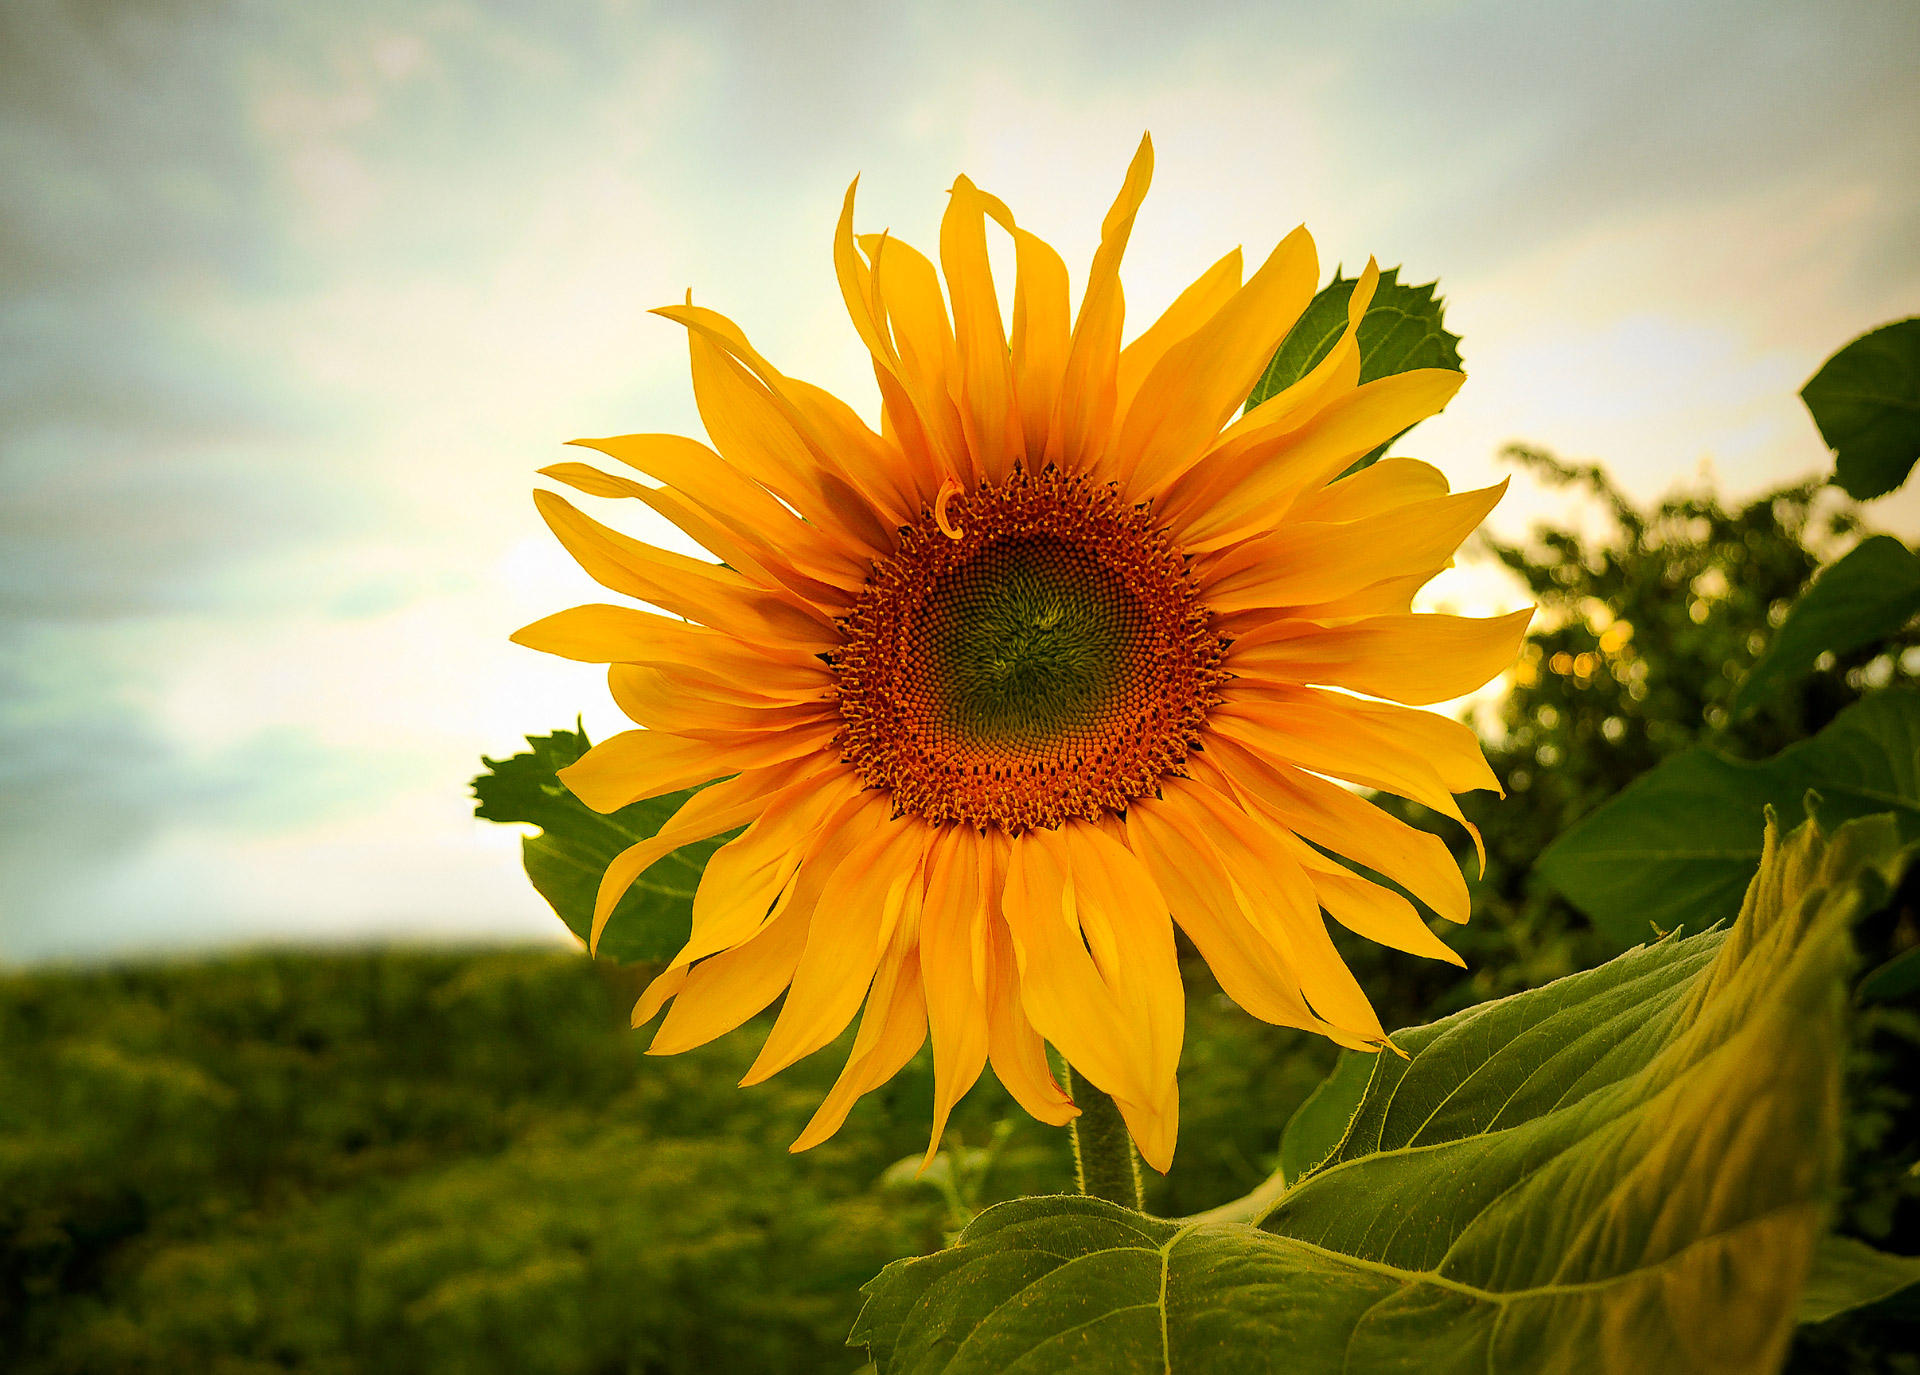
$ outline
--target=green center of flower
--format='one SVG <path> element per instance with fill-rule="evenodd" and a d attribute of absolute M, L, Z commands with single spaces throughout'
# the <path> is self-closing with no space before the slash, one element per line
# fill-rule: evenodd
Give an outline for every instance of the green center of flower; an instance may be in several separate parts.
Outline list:
<path fill-rule="evenodd" d="M 1090 736 L 1141 674 L 1127 672 L 1141 643 L 1148 616 L 1135 596 L 1085 549 L 1052 537 L 1009 540 L 990 546 L 940 581 L 928 599 L 921 618 L 922 635 L 935 680 L 945 689 L 946 724 L 960 741 L 1030 749 L 1070 736 Z"/>
<path fill-rule="evenodd" d="M 869 784 L 890 789 L 896 808 L 937 824 L 952 821 L 1019 831 L 1122 812 L 1132 799 L 1153 794 L 1161 777 L 1182 767 L 1225 680 L 1224 649 L 1181 555 L 1144 506 L 1126 506 L 1112 488 L 1050 470 L 1034 477 L 1018 469 L 1007 482 L 948 498 L 902 534 L 896 555 L 880 563 L 841 626 L 847 642 L 832 658 L 844 727 L 838 738 L 846 759 Z"/>

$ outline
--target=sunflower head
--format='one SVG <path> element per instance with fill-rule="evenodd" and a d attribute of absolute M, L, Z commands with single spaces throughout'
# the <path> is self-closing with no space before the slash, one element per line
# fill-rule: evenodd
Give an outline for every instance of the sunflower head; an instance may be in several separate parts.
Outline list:
<path fill-rule="evenodd" d="M 871 785 L 890 791 L 897 809 L 933 823 L 999 828 L 1008 834 L 1122 813 L 1200 745 L 1208 710 L 1220 702 L 1225 649 L 1185 562 L 1144 504 L 1128 506 L 1113 487 L 1049 466 L 1033 477 L 1019 461 L 1005 484 L 983 484 L 899 533 L 897 552 L 880 563 L 844 622 L 848 644 L 829 658 L 845 727 L 838 741 L 847 762 Z"/>
<path fill-rule="evenodd" d="M 1361 383 L 1357 329 L 1379 277 L 1372 263 L 1354 286 L 1345 332 L 1306 377 L 1234 418 L 1319 280 L 1312 239 L 1297 229 L 1245 280 L 1236 249 L 1124 347 L 1119 263 L 1152 170 L 1144 140 L 1104 229 L 1077 312 L 1061 258 L 964 176 L 954 184 L 935 263 L 890 237 L 854 234 L 850 188 L 833 248 L 848 313 L 872 356 L 883 404 L 877 431 L 833 396 L 774 369 L 729 319 L 689 304 L 658 312 L 686 327 L 707 443 L 656 433 L 583 441 L 651 481 L 569 462 L 543 471 L 593 495 L 641 500 L 712 552 L 714 562 L 684 557 L 621 536 L 550 492 L 535 494 L 550 526 L 596 580 L 639 603 L 575 607 L 520 631 L 521 644 L 609 665 L 611 689 L 638 728 L 602 743 L 562 775 L 582 800 L 602 811 L 707 782 L 658 833 L 615 859 L 601 884 L 594 934 L 645 868 L 682 845 L 745 826 L 704 871 L 687 944 L 638 1001 L 636 1026 L 670 1007 L 652 1049 L 676 1052 L 731 1030 L 785 995 L 749 1084 L 824 1046 L 861 1014 L 845 1071 L 794 1149 L 816 1144 L 932 1038 L 936 1085 L 933 1137 L 987 1064 L 1035 1117 L 1060 1124 L 1078 1111 L 1047 1068 L 1046 1042 L 1118 1104 L 1146 1161 L 1164 1171 L 1173 1153 L 1183 1012 L 1176 925 L 1250 1014 L 1367 1049 L 1386 1035 L 1328 937 L 1326 918 L 1411 953 L 1457 961 L 1405 898 L 1341 862 L 1377 870 L 1453 922 L 1467 918 L 1466 883 L 1447 848 L 1341 785 L 1390 791 L 1459 818 L 1454 793 L 1496 785 L 1466 727 L 1418 708 L 1472 691 L 1510 662 L 1530 612 L 1486 621 L 1412 613 L 1411 600 L 1497 500 L 1500 488 L 1455 495 L 1431 466 L 1390 458 L 1343 477 L 1356 460 L 1447 402 L 1461 374 L 1431 369 Z M 1017 267 L 1009 331 L 986 255 L 989 223 L 1011 235 Z"/>

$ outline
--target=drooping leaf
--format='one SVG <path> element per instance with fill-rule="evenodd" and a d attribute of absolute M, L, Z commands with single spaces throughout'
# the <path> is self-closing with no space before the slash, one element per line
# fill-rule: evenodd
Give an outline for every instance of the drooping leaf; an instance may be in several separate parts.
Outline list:
<path fill-rule="evenodd" d="M 1843 710 L 1823 731 L 1763 761 L 1735 760 L 1702 745 L 1673 757 L 1640 778 L 1561 835 L 1536 861 L 1535 871 L 1622 945 L 1683 925 L 1696 929 L 1732 915 L 1759 854 L 1760 819 L 1769 805 L 1785 816 L 1798 816 L 1811 790 L 1815 812 L 1825 826 L 1876 812 L 1893 812 L 1904 834 L 1920 836 L 1920 778 L 1916 777 L 1916 749 L 1920 749 L 1920 693 L 1886 690 Z"/>
<path fill-rule="evenodd" d="M 1827 445 L 1836 452 L 1835 482 L 1857 500 L 1868 500 L 1900 487 L 1920 454 L 1920 316 L 1891 323 L 1857 338 L 1828 359 L 1800 393 Z"/>
<path fill-rule="evenodd" d="M 542 831 L 523 840 L 523 863 L 534 887 L 580 940 L 588 940 L 599 882 L 610 861 L 623 850 L 654 833 L 693 793 L 684 791 L 642 801 L 605 815 L 592 811 L 560 782 L 556 773 L 585 754 L 590 744 L 583 730 L 560 730 L 545 736 L 528 736 L 530 751 L 502 760 L 482 758 L 489 771 L 473 779 L 477 816 L 494 821 L 531 823 Z M 731 835 L 688 845 L 664 857 L 644 873 L 617 906 L 601 938 L 597 954 L 616 961 L 665 960 L 684 944 L 690 931 L 692 898 L 708 859 Z"/>
<path fill-rule="evenodd" d="M 1856 996 L 1862 1003 L 1888 1001 L 1903 997 L 1920 988 L 1920 947 L 1914 947 L 1884 962 L 1862 978 L 1856 989 Z"/>
<path fill-rule="evenodd" d="M 1373 1068 L 1375 1054 L 1344 1050 L 1330 1074 L 1296 1111 L 1283 1131 L 1280 1150 L 1280 1172 L 1289 1187 L 1305 1173 L 1328 1158 L 1339 1145 L 1359 1107 Z"/>
<path fill-rule="evenodd" d="M 1920 1283 L 1920 1258 L 1888 1254 L 1852 1238 L 1830 1235 L 1821 1238 L 1816 1250 L 1813 1267 L 1796 1313 L 1799 1323 L 1822 1322 L 1841 1313 L 1885 1300 Z"/>
<path fill-rule="evenodd" d="M 1397 282 L 1398 267 L 1384 270 L 1358 331 L 1362 383 L 1416 369 L 1433 368 L 1460 370 L 1459 337 L 1444 329 L 1444 299 L 1435 295 L 1437 281 L 1414 287 Z M 1347 327 L 1349 306 L 1356 279 L 1344 278 L 1337 269 L 1333 280 L 1317 294 L 1289 332 L 1247 401 L 1248 410 L 1297 382 L 1326 357 Z M 1383 456 L 1399 434 L 1355 463 L 1350 471 L 1364 468 Z"/>
<path fill-rule="evenodd" d="M 1412 1059 L 1377 1055 L 1359 1110 L 1332 1156 L 1281 1197 L 1260 1224 L 1160 1221 L 1085 1197 L 1026 1198 L 989 1209 L 944 1253 L 890 1265 L 873 1283 L 851 1341 L 869 1348 L 879 1375 L 1035 1375 L 1069 1369 L 1096 1375 L 1396 1371 L 1575 1375 L 1619 1371 L 1765 1371 L 1777 1365 L 1791 1331 L 1838 1161 L 1839 1088 L 1851 925 L 1861 908 L 1882 901 L 1906 859 L 1890 820 L 1871 817 L 1827 838 L 1811 823 L 1783 841 L 1769 831 L 1766 858 L 1735 925 L 1640 948 L 1600 968 L 1395 1036 Z"/>
<path fill-rule="evenodd" d="M 1822 653 L 1842 654 L 1900 630 L 1920 608 L 1920 559 L 1898 540 L 1885 535 L 1868 538 L 1820 575 L 1794 605 L 1767 652 L 1752 667 L 1736 691 L 1731 708 L 1738 715 L 1749 711 L 1806 676 Z"/>

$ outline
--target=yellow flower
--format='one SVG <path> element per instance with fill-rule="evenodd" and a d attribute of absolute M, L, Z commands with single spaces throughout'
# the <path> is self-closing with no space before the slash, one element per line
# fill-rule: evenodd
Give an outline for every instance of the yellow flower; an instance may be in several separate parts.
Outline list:
<path fill-rule="evenodd" d="M 1254 1016 L 1363 1048 L 1383 1045 L 1383 1027 L 1329 939 L 1322 912 L 1373 941 L 1459 964 L 1402 897 L 1326 857 L 1332 851 L 1390 878 L 1454 922 L 1469 914 L 1464 877 L 1442 841 L 1393 819 L 1334 780 L 1393 792 L 1458 818 L 1454 792 L 1497 786 L 1467 727 L 1416 707 L 1472 691 L 1510 663 L 1530 613 L 1486 620 L 1410 614 L 1411 599 L 1497 501 L 1502 487 L 1455 495 L 1434 467 L 1393 457 L 1336 482 L 1355 459 L 1447 403 L 1462 375 L 1427 369 L 1360 384 L 1356 328 L 1378 281 L 1372 262 L 1357 283 L 1344 336 L 1301 382 L 1233 418 L 1314 291 L 1320 273 L 1311 237 L 1296 229 L 1243 284 L 1240 251 L 1227 254 L 1124 349 L 1119 262 L 1152 170 L 1144 140 L 1104 228 L 1076 318 L 1061 258 L 964 176 L 955 181 L 940 233 L 940 266 L 886 235 L 854 235 L 850 187 L 833 248 L 845 304 L 872 357 L 884 407 L 877 434 L 837 398 L 775 370 L 725 316 L 688 304 L 658 311 L 689 330 L 695 396 L 713 448 L 670 434 L 581 440 L 663 486 L 563 463 L 543 472 L 597 496 L 632 496 L 663 514 L 721 561 L 698 561 L 623 537 L 546 491 L 535 497 L 554 533 L 598 582 L 670 615 L 610 605 L 579 606 L 519 631 L 520 644 L 610 667 L 613 697 L 641 728 L 602 742 L 561 776 L 601 812 L 712 780 L 652 838 L 615 859 L 599 892 L 594 938 L 634 878 L 675 847 L 746 825 L 709 863 L 694 902 L 691 939 L 634 1008 L 637 1026 L 674 1001 L 651 1049 L 676 1053 L 726 1033 L 786 994 L 748 1085 L 827 1045 L 865 1008 L 847 1068 L 793 1149 L 830 1137 L 856 1099 L 894 1075 L 932 1034 L 936 1083 L 933 1139 L 987 1062 L 1030 1114 L 1058 1125 L 1078 1112 L 1049 1072 L 1043 1041 L 1118 1103 L 1144 1159 L 1164 1172 L 1174 1151 L 1184 1001 L 1173 930 L 1177 922 L 1231 997 Z M 1009 339 L 989 267 L 987 220 L 1012 235 L 1018 271 Z"/>

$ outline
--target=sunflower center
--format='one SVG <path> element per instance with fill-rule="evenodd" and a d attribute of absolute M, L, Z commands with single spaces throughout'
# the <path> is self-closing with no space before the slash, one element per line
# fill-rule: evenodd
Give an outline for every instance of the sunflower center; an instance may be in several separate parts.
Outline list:
<path fill-rule="evenodd" d="M 1049 471 L 962 496 L 903 533 L 899 552 L 880 564 L 843 624 L 848 644 L 833 660 L 845 726 L 838 738 L 847 759 L 868 782 L 892 790 L 896 807 L 934 821 L 998 826 L 1012 832 L 1123 811 L 1130 800 L 1155 792 L 1159 777 L 1182 766 L 1224 681 L 1223 650 L 1180 555 L 1144 508 L 1126 507 L 1110 488 Z"/>
<path fill-rule="evenodd" d="M 1009 539 L 988 547 L 938 583 L 923 610 L 919 647 L 945 691 L 944 732 L 957 742 L 1030 750 L 1097 725 L 1139 677 L 1128 652 L 1139 643 L 1146 618 L 1138 601 L 1113 573 L 1084 548 L 1053 535 Z"/>

